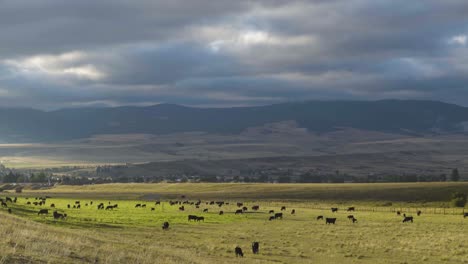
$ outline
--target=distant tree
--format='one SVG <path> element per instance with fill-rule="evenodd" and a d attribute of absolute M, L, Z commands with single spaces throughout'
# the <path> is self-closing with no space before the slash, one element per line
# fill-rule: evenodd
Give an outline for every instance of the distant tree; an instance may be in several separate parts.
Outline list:
<path fill-rule="evenodd" d="M 459 181 L 460 179 L 459 172 L 457 168 L 456 168 L 452 170 L 451 177 L 451 181 Z"/>
<path fill-rule="evenodd" d="M 467 201 L 467 195 L 466 193 L 456 192 L 452 194 L 452 198 L 451 202 L 454 207 L 463 207 L 466 205 Z"/>
<path fill-rule="evenodd" d="M 14 173 L 11 171 L 6 175 L 4 176 L 3 181 L 3 182 L 8 183 L 16 183 L 18 179 L 19 175 Z"/>
<path fill-rule="evenodd" d="M 447 181 L 447 175 L 446 174 L 442 174 L 439 176 L 439 180 L 444 182 Z"/>

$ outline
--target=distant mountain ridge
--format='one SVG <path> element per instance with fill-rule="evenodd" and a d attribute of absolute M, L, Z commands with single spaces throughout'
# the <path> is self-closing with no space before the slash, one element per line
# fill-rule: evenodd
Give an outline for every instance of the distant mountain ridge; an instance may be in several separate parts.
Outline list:
<path fill-rule="evenodd" d="M 380 101 L 313 101 L 277 104 L 264 106 L 225 108 L 196 108 L 170 104 L 163 104 L 145 107 L 128 106 L 111 108 L 86 108 L 64 109 L 49 112 L 31 109 L 0 108 L 0 142 L 27 142 L 54 141 L 84 138 L 99 134 L 124 134 L 131 133 L 164 134 L 195 131 L 225 134 L 238 134 L 248 128 L 281 121 L 294 120 L 299 126 L 314 132 L 329 132 L 345 127 L 391 133 L 412 134 L 468 133 L 468 108 L 452 104 L 435 101 L 407 100 L 382 100 Z"/>

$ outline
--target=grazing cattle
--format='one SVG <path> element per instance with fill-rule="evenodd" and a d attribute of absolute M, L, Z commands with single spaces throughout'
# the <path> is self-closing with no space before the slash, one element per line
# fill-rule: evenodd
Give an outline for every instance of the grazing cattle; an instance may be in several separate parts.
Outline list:
<path fill-rule="evenodd" d="M 243 257 L 244 255 L 241 248 L 238 246 L 235 248 L 235 251 L 236 257 Z"/>
<path fill-rule="evenodd" d="M 25 204 L 30 205 L 31 205 L 31 202 L 29 201 Z"/>
<path fill-rule="evenodd" d="M 8 207 L 8 205 L 4 202 L 2 200 L 1 205 L 3 207 Z"/>
<path fill-rule="evenodd" d="M 291 214 L 294 215 L 295 213 L 295 209 L 292 209 Z"/>
<path fill-rule="evenodd" d="M 281 211 L 283 211 L 287 209 L 285 208 L 287 207 L 283 206 L 281 207 Z"/>
<path fill-rule="evenodd" d="M 420 216 L 422 212 L 419 210 L 417 212 L 417 216 Z"/>
<path fill-rule="evenodd" d="M 90 205 L 93 205 L 93 201 L 90 201 Z"/>
<path fill-rule="evenodd" d="M 404 216 L 403 223 L 408 222 L 414 223 L 413 222 L 413 217 L 411 216 Z"/>
<path fill-rule="evenodd" d="M 155 211 L 155 208 L 153 207 L 152 206 L 151 211 Z"/>
<path fill-rule="evenodd" d="M 223 215 L 224 213 L 225 212 L 221 211 L 220 210 L 219 215 Z"/>
<path fill-rule="evenodd" d="M 76 207 L 77 206 L 73 205 L 73 209 L 76 209 Z"/>
<path fill-rule="evenodd" d="M 465 213 L 463 214 L 464 218 L 468 217 L 468 213 Z"/>
<path fill-rule="evenodd" d="M 13 201 L 10 197 L 6 197 L 6 202 L 13 202 Z"/>
<path fill-rule="evenodd" d="M 357 219 L 353 217 L 352 219 L 352 223 L 356 223 L 357 221 Z"/>
<path fill-rule="evenodd" d="M 326 219 L 326 224 L 335 224 L 336 220 L 336 218 L 326 218 L 325 221 Z"/>
<path fill-rule="evenodd" d="M 209 201 L 211 202 L 208 204 L 213 205 L 216 203 L 214 201 Z"/>
<path fill-rule="evenodd" d="M 243 203 L 237 202 L 237 207 L 243 207 Z"/>
<path fill-rule="evenodd" d="M 169 228 L 169 223 L 168 222 L 164 222 L 162 226 L 163 231 L 164 230 L 168 230 Z"/>
<path fill-rule="evenodd" d="M 104 204 L 102 203 L 100 203 L 97 208 L 98 210 L 103 209 L 104 209 Z"/>
<path fill-rule="evenodd" d="M 257 205 L 253 206 L 252 205 L 252 210 L 256 211 L 259 210 L 259 206 Z"/>
<path fill-rule="evenodd" d="M 13 200 L 14 204 L 15 203 L 17 202 L 17 198 L 16 196 Z"/>
<path fill-rule="evenodd" d="M 195 221 L 196 221 L 198 217 L 195 215 L 188 215 L 188 221 L 194 220 Z"/>
<path fill-rule="evenodd" d="M 137 204 L 136 203 L 135 208 L 137 208 L 141 207 L 141 204 Z"/>
<path fill-rule="evenodd" d="M 196 205 L 196 208 L 199 209 L 201 207 L 198 205 Z"/>
<path fill-rule="evenodd" d="M 323 220 L 323 216 L 321 215 L 319 216 L 317 216 L 316 220 Z"/>
<path fill-rule="evenodd" d="M 396 212 L 399 217 L 401 214 L 401 213 L 402 212 L 398 211 Z"/>
<path fill-rule="evenodd" d="M 88 206 L 88 203 L 85 203 L 85 206 Z"/>
<path fill-rule="evenodd" d="M 69 205 L 71 204 L 67 204 L 67 207 L 69 210 L 71 206 Z M 98 209 L 99 209 L 99 208 L 98 207 Z"/>
<path fill-rule="evenodd" d="M 49 213 L 48 209 L 40 209 L 38 213 L 38 215 L 47 214 Z"/>
<path fill-rule="evenodd" d="M 241 209 L 239 209 L 235 211 L 235 214 L 243 214 L 243 210 Z"/>
<path fill-rule="evenodd" d="M 274 212 L 274 210 L 270 210 L 269 213 L 269 214 L 273 214 Z"/>
<path fill-rule="evenodd" d="M 142 204 L 141 206 L 142 208 L 146 208 L 146 204 Z"/>
<path fill-rule="evenodd" d="M 184 206 L 180 206 L 182 207 L 179 207 L 179 211 L 184 211 L 185 210 Z"/>
<path fill-rule="evenodd" d="M 274 217 L 276 218 L 274 219 L 279 219 L 277 218 L 282 219 L 283 217 L 283 213 L 275 213 Z"/>
<path fill-rule="evenodd" d="M 50 206 L 51 208 L 55 208 L 55 204 L 53 202 Z"/>
<path fill-rule="evenodd" d="M 79 203 L 76 208 L 79 209 L 81 208 L 81 205 Z"/>
<path fill-rule="evenodd" d="M 54 219 L 64 219 L 68 216 L 66 214 L 62 214 L 57 212 L 58 211 L 54 211 L 53 215 Z"/>
<path fill-rule="evenodd" d="M 338 212 L 338 208 L 331 208 L 332 213 L 337 212 Z"/>
<path fill-rule="evenodd" d="M 114 208 L 118 208 L 118 204 L 114 204 L 113 206 Z"/>
<path fill-rule="evenodd" d="M 269 221 L 275 220 L 275 216 L 270 216 L 269 219 Z"/>
<path fill-rule="evenodd" d="M 252 250 L 253 254 L 258 254 L 259 252 L 259 242 L 253 242 L 252 245 Z"/>
<path fill-rule="evenodd" d="M 160 205 L 160 201 L 156 201 L 155 204 L 156 205 Z"/>
<path fill-rule="evenodd" d="M 353 211 L 355 211 L 355 207 L 349 207 L 347 210 L 348 212 Z"/>
<path fill-rule="evenodd" d="M 355 217 L 353 215 L 349 215 L 347 216 L 348 220 L 351 220 Z"/>
<path fill-rule="evenodd" d="M 203 221 L 204 223 L 204 217 L 200 216 L 202 217 L 197 217 L 196 221 L 198 222 Z"/>
<path fill-rule="evenodd" d="M 109 206 L 106 206 L 105 210 L 113 210 L 114 208 L 115 207 L 111 205 L 107 205 Z"/>
<path fill-rule="evenodd" d="M 204 212 L 208 212 L 208 209 L 206 208 L 202 211 Z"/>
<path fill-rule="evenodd" d="M 247 211 L 248 209 L 248 208 L 244 206 L 242 209 L 243 211 Z"/>
<path fill-rule="evenodd" d="M 37 206 L 38 204 L 38 202 L 33 202 L 33 205 Z"/>

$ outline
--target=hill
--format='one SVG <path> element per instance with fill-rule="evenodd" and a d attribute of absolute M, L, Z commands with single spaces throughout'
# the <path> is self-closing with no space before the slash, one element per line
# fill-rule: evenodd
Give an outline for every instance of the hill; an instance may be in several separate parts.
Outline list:
<path fill-rule="evenodd" d="M 362 130 L 412 135 L 458 133 L 467 132 L 468 108 L 436 101 L 398 100 L 385 100 L 381 101 L 313 101 L 297 103 L 289 103 L 251 107 L 223 108 L 197 108 L 168 104 L 145 107 L 88 108 L 64 109 L 49 112 L 31 109 L 0 109 L 0 118 L 7 121 L 0 124 L 0 139 L 4 142 L 38 142 L 55 141 L 85 138 L 101 134 L 166 134 L 186 132 L 201 132 L 221 134 L 238 134 L 249 128 L 285 121 L 296 121 L 299 127 L 318 133 L 332 132 L 344 127 Z"/>

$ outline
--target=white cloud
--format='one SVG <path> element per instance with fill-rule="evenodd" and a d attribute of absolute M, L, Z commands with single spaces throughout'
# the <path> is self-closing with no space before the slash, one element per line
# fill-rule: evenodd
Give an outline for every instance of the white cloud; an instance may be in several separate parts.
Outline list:
<path fill-rule="evenodd" d="M 79 79 L 95 80 L 99 80 L 105 77 L 104 73 L 100 71 L 93 65 L 85 62 L 87 57 L 87 56 L 84 52 L 74 51 L 56 55 L 38 55 L 17 59 L 11 59 L 3 60 L 4 63 L 20 73 L 25 75 L 38 76 L 46 75 L 44 77 L 57 78 L 62 78 L 71 77 Z"/>
<path fill-rule="evenodd" d="M 451 38 L 450 37 L 449 43 L 451 44 L 466 45 L 468 38 L 468 36 L 466 35 L 457 35 L 455 36 Z"/>

